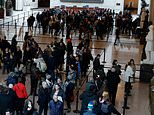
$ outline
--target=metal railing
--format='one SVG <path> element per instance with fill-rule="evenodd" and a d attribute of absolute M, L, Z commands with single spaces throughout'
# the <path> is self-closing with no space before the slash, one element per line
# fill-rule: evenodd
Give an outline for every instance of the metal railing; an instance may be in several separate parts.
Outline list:
<path fill-rule="evenodd" d="M 75 113 L 80 113 L 80 110 L 78 110 L 78 107 L 79 103 L 78 105 L 79 101 L 79 93 L 83 86 L 86 81 L 87 84 L 88 80 L 88 76 L 89 77 L 91 73 L 93 73 L 94 68 L 92 67 L 88 73 L 85 77 L 81 82 L 80 86 L 77 87 L 76 96 L 76 106 L 75 110 L 72 111 Z M 105 56 L 106 51 L 105 53 L 105 48 L 101 49 L 104 51 L 100 54 L 101 57 L 103 53 L 104 55 Z M 105 61 L 105 57 L 104 58 Z"/>
<path fill-rule="evenodd" d="M 20 13 L 20 14 L 15 15 L 7 17 L 4 17 L 0 23 L 1 26 L 2 24 L 4 28 L 4 25 L 8 23 L 8 22 L 12 22 L 16 20 L 19 21 L 19 19 L 23 18 L 28 17 L 32 14 L 33 14 L 33 10 L 31 10 L 29 11 Z"/>

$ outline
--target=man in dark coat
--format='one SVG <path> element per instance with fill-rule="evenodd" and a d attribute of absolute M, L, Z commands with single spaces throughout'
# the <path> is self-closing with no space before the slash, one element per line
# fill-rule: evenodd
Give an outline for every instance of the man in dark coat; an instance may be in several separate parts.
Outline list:
<path fill-rule="evenodd" d="M 12 53 L 16 52 L 17 48 L 15 47 L 17 47 L 17 43 L 16 39 L 17 35 L 14 35 L 11 42 L 11 51 Z"/>
<path fill-rule="evenodd" d="M 16 106 L 17 96 L 15 92 L 12 88 L 13 88 L 13 84 L 9 84 L 8 88 L 9 86 L 8 92 L 8 96 L 10 96 L 11 103 L 9 103 L 9 111 L 11 114 L 12 115 L 14 114 L 16 108 L 15 104 Z"/>
<path fill-rule="evenodd" d="M 56 95 L 54 95 L 53 98 L 54 99 L 50 101 L 49 105 L 50 111 L 50 115 L 63 115 L 63 107 L 64 105 L 62 104 L 64 103 L 58 100 L 58 96 Z"/>
<path fill-rule="evenodd" d="M 2 38 L 1 48 L 4 54 L 6 48 L 10 49 L 11 45 L 10 44 L 6 39 L 6 37 L 5 35 L 3 40 Z"/>
<path fill-rule="evenodd" d="M 47 115 L 48 107 L 48 103 L 50 98 L 48 90 L 47 86 L 48 87 L 46 82 L 44 81 L 43 80 L 42 85 L 38 92 L 38 101 L 37 102 L 39 106 L 39 115 L 42 115 L 43 110 L 44 111 L 44 115 Z"/>
<path fill-rule="evenodd" d="M 2 90 L 0 94 L 0 115 L 6 115 L 6 112 L 8 112 L 10 108 L 10 105 L 12 102 L 11 96 L 6 93 L 8 93 L 8 89 L 6 87 L 2 87 Z"/>
<path fill-rule="evenodd" d="M 93 67 L 96 72 L 99 68 L 100 64 L 100 54 L 97 54 L 97 55 L 94 60 L 93 63 Z"/>
<path fill-rule="evenodd" d="M 113 67 L 112 66 L 111 70 L 109 70 L 107 74 L 107 78 L 108 84 L 107 84 L 109 91 L 109 96 L 111 101 L 114 106 L 115 104 L 116 95 L 118 86 L 118 85 L 120 81 L 120 77 L 119 76 L 116 72 L 115 68 Z"/>

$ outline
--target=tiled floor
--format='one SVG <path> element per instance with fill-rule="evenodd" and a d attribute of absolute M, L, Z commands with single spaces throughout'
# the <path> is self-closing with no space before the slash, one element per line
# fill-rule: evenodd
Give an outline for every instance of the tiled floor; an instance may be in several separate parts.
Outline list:
<path fill-rule="evenodd" d="M 91 41 L 92 54 L 94 58 L 98 53 L 100 54 L 102 53 L 103 55 L 101 55 L 101 61 L 105 60 L 104 59 L 104 51 L 103 49 L 105 48 L 105 59 L 106 63 L 104 64 L 105 66 L 105 70 L 107 73 L 108 68 L 111 67 L 111 62 L 112 64 L 113 59 L 117 59 L 120 65 L 121 64 L 122 65 L 122 69 L 123 69 L 126 63 L 132 58 L 134 59 L 137 66 L 137 70 L 141 69 L 140 68 L 140 64 L 142 48 L 143 46 L 139 44 L 139 40 L 138 39 L 130 38 L 126 36 L 121 36 L 121 45 L 114 46 L 113 44 L 115 37 L 114 33 L 113 35 L 110 35 L 109 42 L 106 42 L 106 40 L 96 40 L 95 37 L 95 35 Z M 144 83 L 140 83 L 139 80 L 135 80 L 137 81 L 133 84 L 132 96 L 128 97 L 128 106 L 131 108 L 128 110 L 126 110 L 126 114 L 124 115 L 150 115 L 149 102 L 149 84 Z M 117 97 L 116 102 L 116 108 L 122 113 L 123 110 L 122 110 L 124 94 L 124 83 L 121 79 L 121 83 L 119 84 Z M 52 38 L 48 35 L 43 36 L 39 34 L 38 29 L 35 37 L 34 38 L 39 44 L 42 49 L 44 49 L 48 43 L 49 43 L 55 39 Z M 7 34 L 8 35 L 6 39 L 11 40 L 12 36 L 14 35 L 15 31 L 14 27 L 11 27 L 11 28 Z M 79 36 L 73 36 L 73 41 L 72 39 L 73 45 L 73 46 L 77 46 L 79 42 L 78 37 Z M 1 75 L 0 73 L 0 81 L 2 82 L 5 80 L 6 76 L 7 75 Z M 18 43 L 21 47 L 23 43 L 23 39 L 21 38 L 17 38 L 17 39 L 19 42 Z M 26 82 L 28 90 L 29 92 L 29 86 L 28 84 L 30 83 L 29 78 L 27 75 L 27 82 Z M 74 101 L 72 104 L 72 110 L 75 110 L 76 104 Z M 139 71 L 136 72 L 136 77 L 139 78 Z M 84 89 L 84 86 L 83 86 L 80 91 L 80 95 Z M 77 114 L 72 112 L 67 115 L 74 115 Z M 7 26 L 4 26 L 6 27 L 2 30 L 6 30 L 7 32 Z M 79 100 L 79 110 L 81 104 Z M 37 108 L 37 104 L 35 104 L 36 109 Z M 16 12 L 17 14 L 21 12 Z M 92 76 L 92 73 L 89 75 Z M 34 100 L 37 100 L 37 96 L 36 99 Z M 25 30 L 26 32 L 26 27 Z"/>

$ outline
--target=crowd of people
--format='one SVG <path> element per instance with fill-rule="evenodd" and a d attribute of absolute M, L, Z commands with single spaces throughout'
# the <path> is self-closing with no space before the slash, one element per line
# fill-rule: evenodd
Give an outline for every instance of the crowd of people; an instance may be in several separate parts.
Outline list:
<path fill-rule="evenodd" d="M 18 42 L 16 39 L 16 35 L 13 37 L 11 43 L 7 42 L 6 37 L 0 40 L 0 59 L 3 64 L 2 69 L 2 73 L 5 74 L 7 70 L 8 77 L 6 80 L 6 85 L 0 85 L 0 115 L 5 115 L 6 113 L 22 115 L 31 115 L 36 114 L 43 115 L 41 114 L 47 115 L 49 110 L 51 115 L 64 115 L 64 102 L 66 102 L 67 112 L 71 112 L 71 104 L 74 100 L 75 96 L 74 91 L 78 84 L 82 82 L 83 78 L 87 78 L 87 71 L 90 65 L 90 61 L 93 61 L 93 66 L 94 72 L 93 76 L 88 78 L 85 91 L 80 95 L 81 105 L 81 115 L 111 115 L 111 113 L 119 115 L 121 114 L 115 109 L 116 92 L 117 94 L 118 85 L 120 82 L 121 66 L 119 65 L 117 60 L 114 60 L 112 66 L 107 73 L 104 72 L 104 68 L 100 61 L 100 53 L 94 58 L 91 53 L 90 44 L 90 37 L 91 39 L 95 28 L 96 32 L 97 39 L 101 38 L 102 39 L 104 35 L 112 33 L 113 28 L 114 16 L 116 20 L 116 27 L 122 32 L 128 33 L 126 32 L 131 29 L 126 25 L 128 24 L 130 26 L 132 16 L 128 13 L 124 14 L 120 13 L 116 15 L 109 9 L 103 9 L 105 10 L 92 11 L 88 11 L 88 10 L 80 12 L 70 11 L 63 11 L 57 15 L 52 14 L 48 10 L 36 15 L 37 25 L 42 28 L 44 35 L 48 30 L 51 35 L 58 36 L 61 32 L 63 37 L 66 24 L 66 34 L 67 44 L 65 44 L 63 40 L 56 37 L 54 37 L 55 41 L 52 43 L 48 44 L 44 50 L 40 48 L 39 44 L 34 40 L 32 36 L 29 36 L 29 32 L 32 31 L 35 18 L 33 15 L 28 18 L 28 32 L 26 32 L 22 49 L 18 46 Z M 135 66 L 133 58 L 126 66 L 126 77 L 134 77 L 135 75 Z M 71 35 L 71 31 L 76 32 L 78 29 L 80 42 L 78 45 L 76 50 L 74 51 L 72 43 Z M 37 112 L 33 107 L 34 103 L 29 99 L 29 95 L 38 96 L 37 105 L 38 103 L 39 108 Z M 31 81 L 30 93 L 28 94 L 26 85 L 25 85 L 27 73 L 28 68 Z M 130 81 L 126 78 L 126 91 L 130 92 L 131 86 Z M 64 63 L 66 66 L 66 72 L 64 72 Z M 82 33 L 84 33 L 85 38 L 82 38 Z M 126 22 L 130 22 L 129 24 Z"/>
<path fill-rule="evenodd" d="M 112 34 L 113 30 L 113 27 L 116 26 L 120 32 L 121 34 L 125 34 L 130 36 L 138 33 L 136 33 L 137 26 L 139 26 L 139 18 L 133 20 L 133 17 L 131 16 L 131 12 L 127 11 L 116 13 L 110 9 L 106 9 L 86 10 L 66 10 L 62 9 L 61 11 L 56 12 L 56 10 L 52 9 L 48 9 L 50 10 L 45 10 L 41 13 L 38 13 L 35 18 L 33 15 L 28 18 L 27 22 L 29 29 L 29 31 L 31 31 L 33 26 L 34 26 L 34 21 L 36 20 L 37 22 L 35 26 L 36 30 L 38 27 L 40 31 L 40 28 L 42 28 L 42 33 L 45 34 L 47 33 L 51 35 L 52 36 L 57 36 L 62 35 L 60 36 L 64 37 L 65 28 L 66 30 L 66 39 L 70 37 L 74 32 L 76 36 L 77 31 L 78 33 L 79 31 L 79 39 L 83 39 L 82 35 L 84 35 L 84 38 L 91 39 L 95 32 L 96 34 L 96 38 L 99 39 L 104 39 L 106 35 L 108 41 L 108 39 L 110 34 Z"/>

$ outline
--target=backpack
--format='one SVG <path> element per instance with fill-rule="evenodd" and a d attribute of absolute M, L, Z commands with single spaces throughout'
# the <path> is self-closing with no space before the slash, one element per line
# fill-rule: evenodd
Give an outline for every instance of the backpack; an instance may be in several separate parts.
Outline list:
<path fill-rule="evenodd" d="M 7 85 L 11 84 L 15 85 L 13 84 L 17 84 L 15 83 L 17 82 L 15 77 L 16 77 L 14 73 L 12 72 L 10 73 L 9 74 L 7 80 L 6 78 L 6 83 Z"/>
<path fill-rule="evenodd" d="M 109 113 L 109 106 L 110 104 L 106 102 L 103 102 L 101 106 L 101 111 L 104 113 Z"/>

